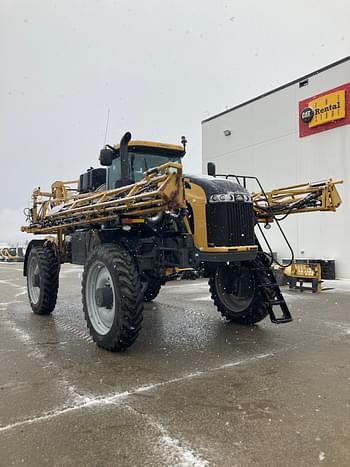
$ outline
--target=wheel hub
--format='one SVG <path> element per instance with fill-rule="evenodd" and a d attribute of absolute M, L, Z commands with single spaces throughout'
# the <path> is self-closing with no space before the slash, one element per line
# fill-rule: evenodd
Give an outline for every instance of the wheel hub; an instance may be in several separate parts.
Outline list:
<path fill-rule="evenodd" d="M 221 300 L 231 312 L 242 312 L 250 305 L 253 299 L 255 288 L 251 272 L 248 267 L 244 266 L 238 268 L 231 268 L 225 267 L 219 269 L 215 277 L 217 292 Z"/>
<path fill-rule="evenodd" d="M 104 307 L 108 309 L 111 309 L 113 304 L 113 294 L 112 290 L 110 286 L 106 285 L 106 286 L 96 289 L 95 295 L 96 305 L 99 307 Z"/>
<path fill-rule="evenodd" d="M 90 267 L 87 275 L 85 291 L 86 295 L 87 309 L 91 323 L 96 332 L 102 335 L 108 334 L 111 330 L 113 326 L 116 310 L 116 301 L 115 288 L 111 274 L 107 266 L 101 260 L 96 260 Z"/>
<path fill-rule="evenodd" d="M 36 287 L 40 287 L 40 277 L 39 273 L 35 273 L 33 277 L 33 286 Z"/>

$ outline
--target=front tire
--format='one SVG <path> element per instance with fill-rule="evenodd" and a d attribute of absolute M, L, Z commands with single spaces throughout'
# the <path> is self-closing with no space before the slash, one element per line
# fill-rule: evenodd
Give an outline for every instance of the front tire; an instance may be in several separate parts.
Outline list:
<path fill-rule="evenodd" d="M 82 297 L 84 314 L 91 336 L 97 345 L 107 350 L 115 352 L 125 350 L 135 342 L 141 329 L 143 314 L 143 297 L 140 278 L 134 259 L 124 248 L 111 244 L 105 244 L 96 248 L 87 260 L 84 270 L 82 284 Z"/>
<path fill-rule="evenodd" d="M 60 264 L 54 247 L 48 244 L 33 246 L 30 251 L 28 259 L 27 272 L 27 288 L 30 305 L 35 314 L 44 315 L 48 315 L 54 310 L 56 303 L 59 284 L 59 276 Z"/>
<path fill-rule="evenodd" d="M 209 288 L 212 299 L 217 309 L 227 320 L 241 324 L 250 325 L 260 322 L 268 315 L 269 311 L 263 291 L 257 285 L 267 283 L 268 277 L 265 271 L 257 270 L 264 266 L 264 262 L 258 257 L 251 263 L 244 263 L 234 267 L 224 266 L 218 268 L 215 275 L 209 279 Z"/>

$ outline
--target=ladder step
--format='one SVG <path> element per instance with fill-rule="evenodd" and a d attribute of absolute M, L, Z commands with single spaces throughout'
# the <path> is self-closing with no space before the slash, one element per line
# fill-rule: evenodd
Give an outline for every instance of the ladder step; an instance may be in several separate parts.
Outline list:
<path fill-rule="evenodd" d="M 279 318 L 277 318 L 272 309 L 272 307 L 269 311 L 270 318 L 272 323 L 277 324 L 282 324 L 291 322 L 293 319 L 287 306 L 285 302 L 283 300 L 282 304 L 280 304 L 282 312 L 282 316 Z"/>
<path fill-rule="evenodd" d="M 274 306 L 275 305 L 282 305 L 286 304 L 285 300 L 272 300 L 265 302 L 265 304 Z"/>
<path fill-rule="evenodd" d="M 258 283 L 257 285 L 265 296 L 264 306 L 268 306 L 268 310 L 270 317 L 272 323 L 277 324 L 282 324 L 291 322 L 293 320 L 291 315 L 287 304 L 284 299 L 279 285 L 276 281 L 273 271 L 270 265 L 268 266 L 263 266 L 251 269 L 254 271 L 261 272 L 265 271 L 265 283 Z M 273 306 L 279 306 L 281 311 L 280 317 L 276 317 L 276 316 L 273 310 Z M 259 275 L 257 275 L 257 282 L 259 282 Z"/>
<path fill-rule="evenodd" d="M 271 317 L 273 316 L 270 317 L 272 323 L 277 324 L 281 324 L 288 323 L 293 321 L 293 318 L 290 316 L 285 316 L 281 318 L 276 318 L 275 316 Z"/>

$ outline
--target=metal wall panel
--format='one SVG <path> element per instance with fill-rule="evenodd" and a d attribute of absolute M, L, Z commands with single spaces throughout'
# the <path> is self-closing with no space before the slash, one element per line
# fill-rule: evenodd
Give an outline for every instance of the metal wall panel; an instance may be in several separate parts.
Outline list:
<path fill-rule="evenodd" d="M 336 260 L 337 277 L 350 278 L 350 250 L 347 243 L 347 238 L 350 232 L 350 124 L 303 138 L 299 138 L 299 102 L 313 95 L 319 94 L 348 82 L 350 77 L 350 61 L 346 61 L 308 78 L 308 84 L 300 88 L 298 82 L 203 123 L 202 128 L 203 170 L 205 174 L 207 161 L 216 162 L 218 172 L 229 172 L 255 175 L 259 177 L 267 190 L 285 185 L 329 178 L 343 178 L 346 183 L 339 188 L 344 203 L 336 213 L 313 213 L 290 216 L 283 224 L 298 257 L 322 257 Z M 280 258 L 287 256 L 288 252 L 277 232 L 273 227 L 268 233 L 274 250 L 278 252 Z M 232 135 L 224 136 L 224 130 L 230 130 Z"/>

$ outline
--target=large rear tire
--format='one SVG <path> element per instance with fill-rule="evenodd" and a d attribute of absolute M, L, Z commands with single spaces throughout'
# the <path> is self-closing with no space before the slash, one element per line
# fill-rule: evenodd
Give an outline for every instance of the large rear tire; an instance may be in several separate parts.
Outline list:
<path fill-rule="evenodd" d="M 54 247 L 49 244 L 45 245 L 36 245 L 31 248 L 28 259 L 27 270 L 27 288 L 30 305 L 35 314 L 44 315 L 48 315 L 54 310 L 56 303 L 59 284 L 59 276 L 60 264 Z"/>
<path fill-rule="evenodd" d="M 265 303 L 268 299 L 259 284 L 265 284 L 270 282 L 266 271 L 259 269 L 265 266 L 265 261 L 258 256 L 255 261 L 248 263 L 243 263 L 236 266 L 222 266 L 218 268 L 215 275 L 209 279 L 209 287 L 212 299 L 217 309 L 227 320 L 241 324 L 248 325 L 254 324 L 264 319 L 269 313 L 269 305 Z"/>
<path fill-rule="evenodd" d="M 143 317 L 143 297 L 140 278 L 134 259 L 124 248 L 111 244 L 104 244 L 94 250 L 87 260 L 84 270 L 82 284 L 82 298 L 84 314 L 91 336 L 97 345 L 112 352 L 125 350 L 133 344 L 137 338 L 140 331 Z"/>

